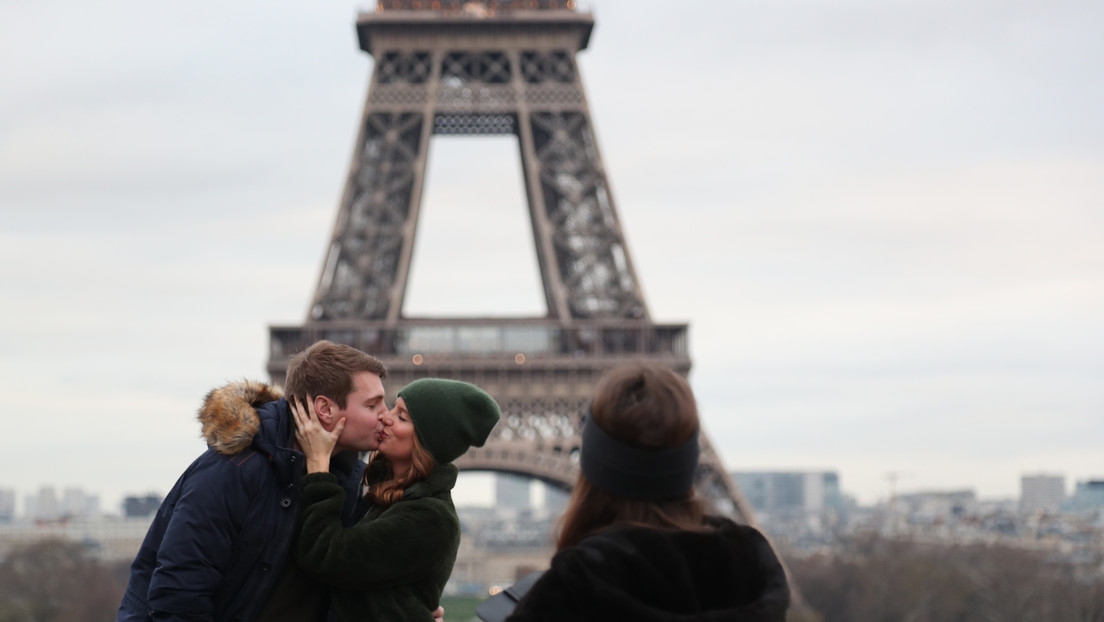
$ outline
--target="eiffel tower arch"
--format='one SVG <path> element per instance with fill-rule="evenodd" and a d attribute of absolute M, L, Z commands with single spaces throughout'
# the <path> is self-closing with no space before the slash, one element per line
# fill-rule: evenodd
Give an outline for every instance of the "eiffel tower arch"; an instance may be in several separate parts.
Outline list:
<path fill-rule="evenodd" d="M 653 322 L 641 291 L 602 162 L 575 54 L 587 46 L 595 22 L 590 14 L 576 11 L 572 0 L 381 0 L 374 11 L 358 16 L 359 44 L 375 61 L 355 149 L 327 253 L 306 320 L 301 326 L 271 326 L 268 371 L 275 382 L 284 381 L 289 357 L 321 338 L 346 343 L 380 358 L 389 368 L 389 394 L 421 376 L 453 378 L 478 384 L 499 400 L 504 416 L 484 448 L 474 448 L 456 462 L 461 470 L 506 472 L 535 478 L 568 492 L 577 478 L 580 425 L 598 380 L 609 368 L 638 359 L 657 361 L 687 375 L 691 367 L 687 325 Z M 405 317 L 402 312 L 422 198 L 427 157 L 434 135 L 514 135 L 517 140 L 547 312 L 545 317 L 436 319 Z M 701 434 L 702 454 L 696 485 L 715 511 L 746 523 L 755 519 L 706 435 Z"/>

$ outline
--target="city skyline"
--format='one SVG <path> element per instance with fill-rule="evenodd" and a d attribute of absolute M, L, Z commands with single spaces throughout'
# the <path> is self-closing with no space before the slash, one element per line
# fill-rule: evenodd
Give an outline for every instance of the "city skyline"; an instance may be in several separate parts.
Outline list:
<path fill-rule="evenodd" d="M 973 486 L 982 498 L 1013 496 L 1024 473 L 1061 472 L 1069 482 L 1104 476 L 1098 448 L 1104 436 L 1104 329 L 1104 209 L 1104 88 L 1095 77 L 1104 7 L 1068 2 L 1010 7 L 1000 2 L 802 3 L 671 3 L 606 0 L 582 4 L 597 17 L 591 44 L 578 58 L 605 164 L 647 302 L 656 321 L 689 322 L 694 386 L 705 428 L 729 470 L 839 470 L 842 488 L 867 505 L 887 496 L 891 475 L 898 491 Z M 4 291 L 0 380 L 9 432 L 0 443 L 0 471 L 28 485 L 99 489 L 104 509 L 126 495 L 167 490 L 204 446 L 193 414 L 209 388 L 244 377 L 264 379 L 268 325 L 303 321 L 343 186 L 372 60 L 357 49 L 353 24 L 358 4 L 247 0 L 227 6 L 203 0 L 170 6 L 115 0 L 63 3 L 11 5 L 0 25 L 0 50 L 15 61 L 0 68 L 0 291 Z M 544 311 L 514 142 L 434 138 L 406 312 L 412 315 L 541 315 Z"/>
<path fill-rule="evenodd" d="M 127 505 L 157 509 L 150 499 L 162 499 L 167 490 L 127 491 L 116 506 L 103 507 L 98 491 L 75 487 L 60 487 L 47 484 L 30 491 L 0 486 L 0 517 L 39 518 L 57 518 L 65 516 L 130 515 Z M 455 493 L 459 507 L 514 509 L 526 506 L 518 503 L 518 494 L 524 494 L 528 507 L 543 508 L 550 502 L 545 488 L 552 488 L 535 479 L 517 475 L 483 472 L 462 472 Z M 1019 488 L 1014 495 L 1003 497 L 977 497 L 980 502 L 1019 502 L 1021 506 L 1044 507 L 1056 512 L 1062 503 L 1074 499 L 1080 492 L 1092 490 L 1095 496 L 1104 488 L 1104 478 L 1069 480 L 1061 473 L 1026 473 L 1021 475 Z M 807 471 L 776 469 L 765 471 L 733 471 L 730 475 L 740 484 L 740 476 L 799 476 L 804 482 L 811 476 L 829 476 L 834 482 L 839 472 L 831 469 Z M 964 493 L 976 495 L 974 486 L 950 489 L 902 489 L 893 491 L 893 498 Z M 1060 480 L 1058 496 L 1048 498 L 1043 504 L 1035 501 L 1040 480 Z M 817 494 L 838 494 L 841 502 L 859 501 L 844 485 L 835 490 L 834 485 L 826 488 L 817 488 Z M 888 503 L 892 497 L 887 496 L 869 504 L 859 504 L 864 508 L 871 508 Z M 741 486 L 745 498 L 755 506 L 754 493 Z M 556 499 L 557 504 L 565 502 L 567 495 L 561 492 Z M 529 492 L 521 493 L 520 483 L 525 483 Z M 46 505 L 52 506 L 43 514 L 41 508 Z M 1048 483 L 1052 490 L 1055 485 L 1052 481 Z M 50 500 L 43 504 L 43 497 Z"/>

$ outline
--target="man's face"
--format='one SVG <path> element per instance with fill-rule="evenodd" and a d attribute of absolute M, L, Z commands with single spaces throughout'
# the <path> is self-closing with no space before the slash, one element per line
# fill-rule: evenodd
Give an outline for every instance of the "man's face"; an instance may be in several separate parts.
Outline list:
<path fill-rule="evenodd" d="M 379 416 L 388 411 L 384 401 L 384 390 L 381 379 L 378 375 L 364 370 L 353 375 L 353 391 L 347 396 L 345 408 L 332 411 L 335 422 L 344 416 L 346 423 L 335 449 L 341 451 L 352 450 L 360 452 L 375 450 L 378 445 L 378 439 L 382 426 Z"/>

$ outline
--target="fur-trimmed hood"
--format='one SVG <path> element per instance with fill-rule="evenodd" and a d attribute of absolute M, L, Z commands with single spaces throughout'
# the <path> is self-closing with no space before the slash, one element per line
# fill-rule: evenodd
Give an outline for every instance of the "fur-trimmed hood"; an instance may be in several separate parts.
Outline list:
<path fill-rule="evenodd" d="M 249 447 L 260 428 L 260 420 L 255 409 L 266 403 L 280 399 L 284 395 L 281 388 L 254 381 L 244 380 L 211 390 L 207 395 L 198 413 L 198 418 L 202 425 L 202 434 L 211 448 L 224 455 L 233 455 Z"/>

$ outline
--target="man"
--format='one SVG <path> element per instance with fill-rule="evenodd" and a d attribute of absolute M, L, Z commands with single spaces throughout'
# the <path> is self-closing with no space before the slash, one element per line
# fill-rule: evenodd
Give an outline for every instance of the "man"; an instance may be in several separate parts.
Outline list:
<path fill-rule="evenodd" d="M 318 620 L 325 614 L 325 589 L 305 577 L 289 555 L 295 534 L 299 480 L 305 469 L 305 460 L 295 443 L 295 428 L 288 404 L 278 388 L 245 381 L 210 391 L 198 414 L 209 449 L 187 468 L 162 504 L 133 563 L 129 583 L 117 616 L 117 622 L 160 620 L 269 622 Z M 346 422 L 332 457 L 331 469 L 347 492 L 343 517 L 347 525 L 355 522 L 363 465 L 356 453 L 377 448 L 381 415 L 387 411 L 382 382 L 387 370 L 379 360 L 348 346 L 322 340 L 291 359 L 286 381 L 287 398 L 312 399 L 320 422 L 329 431 L 343 418 Z"/>

